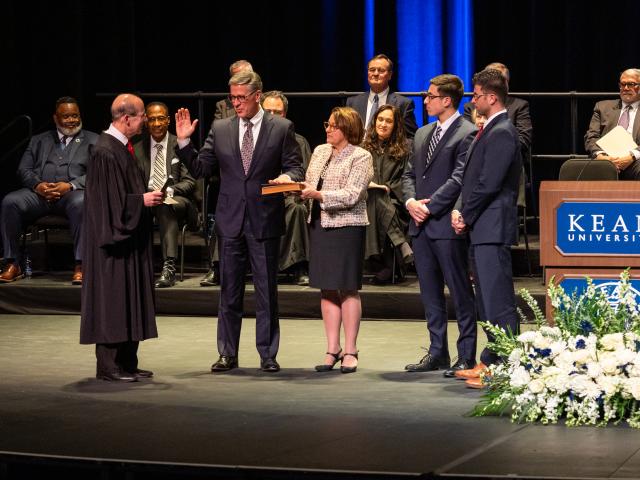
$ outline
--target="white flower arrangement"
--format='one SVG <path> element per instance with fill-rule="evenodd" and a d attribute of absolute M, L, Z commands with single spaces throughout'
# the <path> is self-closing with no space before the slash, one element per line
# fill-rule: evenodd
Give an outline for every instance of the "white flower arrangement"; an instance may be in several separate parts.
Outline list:
<path fill-rule="evenodd" d="M 471 414 L 476 415 L 502 414 L 508 411 L 513 421 L 553 424 L 564 418 L 567 425 L 604 425 L 626 421 L 631 427 L 640 428 L 640 310 L 630 289 L 629 270 L 621 273 L 616 303 L 611 305 L 604 294 L 588 278 L 586 293 L 568 295 L 562 288 L 550 282 L 548 292 L 554 311 L 553 325 L 549 324 L 533 297 L 524 289 L 519 292 L 533 312 L 538 329 L 514 335 L 489 323 L 482 323 L 494 336 L 494 341 L 488 346 L 505 360 L 501 363 L 490 367 L 484 379 L 489 387 L 487 394 Z"/>

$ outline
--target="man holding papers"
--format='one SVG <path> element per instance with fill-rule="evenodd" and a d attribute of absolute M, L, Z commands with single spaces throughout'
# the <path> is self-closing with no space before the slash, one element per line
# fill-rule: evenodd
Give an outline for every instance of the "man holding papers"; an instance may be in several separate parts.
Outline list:
<path fill-rule="evenodd" d="M 620 179 L 631 180 L 640 179 L 640 150 L 637 146 L 640 142 L 640 117 L 637 113 L 640 102 L 640 69 L 631 68 L 622 72 L 619 80 L 620 100 L 605 100 L 596 103 L 591 121 L 588 130 L 585 135 L 585 149 L 593 157 L 598 160 L 608 160 L 615 164 L 620 174 Z M 628 151 L 619 152 L 615 145 L 622 145 L 630 147 Z M 610 132 L 617 126 L 621 127 L 622 132 Z M 611 150 L 603 146 L 612 144 Z M 609 132 L 613 134 L 607 138 L 603 139 Z M 624 131 L 630 136 L 625 139 Z M 599 140 L 605 140 L 604 144 Z"/>

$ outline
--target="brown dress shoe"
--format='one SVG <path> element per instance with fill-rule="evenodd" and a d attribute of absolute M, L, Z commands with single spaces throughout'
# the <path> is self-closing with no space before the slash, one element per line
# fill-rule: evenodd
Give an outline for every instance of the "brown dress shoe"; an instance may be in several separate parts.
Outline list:
<path fill-rule="evenodd" d="M 72 284 L 75 285 L 81 285 L 83 279 L 82 266 L 79 264 L 75 266 L 74 272 L 72 278 Z"/>
<path fill-rule="evenodd" d="M 480 378 L 481 373 L 485 372 L 488 368 L 480 361 L 474 368 L 465 370 L 459 370 L 455 372 L 455 378 L 462 379 L 475 379 Z"/>
<path fill-rule="evenodd" d="M 21 270 L 20 266 L 12 263 L 9 263 L 3 268 L 0 274 L 0 282 L 7 283 L 15 281 L 24 278 L 24 275 Z"/>
<path fill-rule="evenodd" d="M 484 379 L 477 377 L 479 378 L 470 378 L 465 381 L 465 385 L 469 388 L 478 389 L 482 389 L 487 388 L 487 384 L 482 380 Z"/>

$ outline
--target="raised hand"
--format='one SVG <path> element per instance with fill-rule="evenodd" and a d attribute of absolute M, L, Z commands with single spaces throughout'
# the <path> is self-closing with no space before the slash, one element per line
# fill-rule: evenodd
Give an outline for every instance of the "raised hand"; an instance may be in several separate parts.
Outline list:
<path fill-rule="evenodd" d="M 176 125 L 176 135 L 179 140 L 185 140 L 189 138 L 193 133 L 198 123 L 198 119 L 191 121 L 190 114 L 189 110 L 185 108 L 179 108 L 175 115 Z"/>

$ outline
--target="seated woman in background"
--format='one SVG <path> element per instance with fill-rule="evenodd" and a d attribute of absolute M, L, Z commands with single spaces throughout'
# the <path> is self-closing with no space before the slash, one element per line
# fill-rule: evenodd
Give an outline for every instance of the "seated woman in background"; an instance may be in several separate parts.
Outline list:
<path fill-rule="evenodd" d="M 302 199 L 311 200 L 309 220 L 310 228 L 310 244 L 309 267 L 310 286 L 321 289 L 321 309 L 327 340 L 327 351 L 324 363 L 315 367 L 318 372 L 329 371 L 341 360 L 341 373 L 351 373 L 356 371 L 358 361 L 357 338 L 362 311 L 359 293 L 362 285 L 365 228 L 368 223 L 366 205 L 367 187 L 373 175 L 371 155 L 365 150 L 357 146 L 362 142 L 364 131 L 361 118 L 355 110 L 349 107 L 337 107 L 332 110 L 329 120 L 324 123 L 328 142 L 315 148 L 306 175 L 305 187 L 301 193 Z M 342 354 L 340 338 L 341 325 L 344 329 L 345 350 Z"/>
<path fill-rule="evenodd" d="M 402 202 L 402 186 L 401 181 L 405 166 L 411 151 L 411 146 L 405 135 L 404 125 L 400 109 L 391 105 L 383 105 L 377 110 L 369 127 L 363 147 L 373 155 L 374 176 L 368 187 L 367 210 L 370 223 L 366 230 L 365 258 L 375 273 L 371 283 L 384 284 L 392 280 L 392 269 L 395 258 L 395 249 L 398 248 L 405 264 L 413 261 L 413 253 L 407 241 L 408 213 Z"/>

